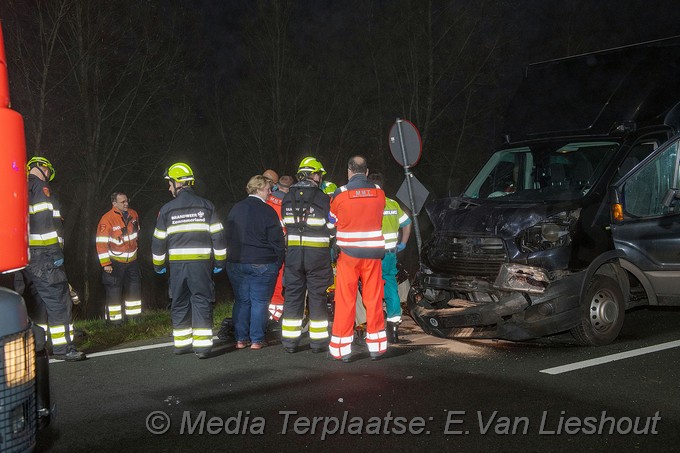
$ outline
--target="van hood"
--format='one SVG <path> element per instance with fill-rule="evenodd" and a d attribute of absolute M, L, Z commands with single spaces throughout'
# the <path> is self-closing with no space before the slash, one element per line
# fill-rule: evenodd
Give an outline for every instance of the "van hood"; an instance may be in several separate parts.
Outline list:
<path fill-rule="evenodd" d="M 481 200 L 472 200 L 461 197 L 452 197 L 432 201 L 426 205 L 426 210 L 436 233 L 445 233 L 458 235 L 489 236 L 499 237 L 505 240 L 510 240 L 518 236 L 520 232 L 555 214 L 578 208 L 579 204 L 572 201 L 549 203 L 516 203 Z"/>

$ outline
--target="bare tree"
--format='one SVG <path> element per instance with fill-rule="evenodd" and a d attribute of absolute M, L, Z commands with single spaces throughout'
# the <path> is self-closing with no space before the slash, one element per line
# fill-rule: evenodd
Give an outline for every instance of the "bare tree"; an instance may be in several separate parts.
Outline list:
<path fill-rule="evenodd" d="M 40 149 L 47 144 L 49 156 L 58 170 L 60 193 L 64 205 L 67 261 L 71 278 L 78 281 L 83 291 L 85 310 L 90 299 L 92 282 L 98 280 L 99 274 L 94 248 L 95 225 L 99 215 L 109 208 L 108 194 L 122 186 L 132 193 L 141 193 L 151 174 L 161 176 L 165 155 L 171 151 L 187 112 L 182 96 L 172 96 L 176 80 L 183 80 L 182 69 L 178 67 L 180 45 L 171 42 L 169 38 L 177 39 L 172 30 L 173 12 L 153 5 L 130 2 L 111 4 L 78 0 L 56 0 L 52 2 L 35 1 L 17 11 L 13 30 L 17 52 L 11 55 L 21 75 L 21 110 L 25 111 L 31 146 Z"/>

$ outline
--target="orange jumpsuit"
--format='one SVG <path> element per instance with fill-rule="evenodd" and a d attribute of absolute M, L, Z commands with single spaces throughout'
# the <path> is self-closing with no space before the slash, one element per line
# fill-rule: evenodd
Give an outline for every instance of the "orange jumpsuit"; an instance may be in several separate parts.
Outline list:
<path fill-rule="evenodd" d="M 279 321 L 283 313 L 284 298 L 283 293 L 283 282 L 284 265 L 282 264 L 277 277 L 274 290 L 268 310 L 273 321 Z M 270 194 L 270 195 L 266 201 L 266 203 L 275 209 L 281 223 L 285 235 L 286 231 L 283 222 L 281 210 L 281 205 L 285 192 L 278 190 Z"/>
<path fill-rule="evenodd" d="M 337 264 L 337 274 L 335 296 L 335 316 L 329 350 L 337 360 L 350 355 L 353 338 L 358 282 L 362 281 L 362 295 L 367 313 L 367 332 L 366 343 L 372 358 L 377 358 L 387 350 L 387 344 L 382 306 L 383 296 L 382 266 L 381 261 L 385 252 L 385 243 L 382 231 L 382 220 L 385 203 L 385 195 L 383 190 L 368 181 L 365 175 L 353 175 L 348 184 L 339 188 L 331 202 L 331 217 L 335 219 L 335 225 L 337 230 L 336 243 L 341 251 Z"/>

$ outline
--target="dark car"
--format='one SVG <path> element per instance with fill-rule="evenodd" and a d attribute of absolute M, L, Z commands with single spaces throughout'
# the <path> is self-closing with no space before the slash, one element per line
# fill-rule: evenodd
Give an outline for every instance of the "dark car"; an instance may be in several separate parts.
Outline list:
<path fill-rule="evenodd" d="M 411 315 L 426 332 L 441 337 L 525 340 L 569 330 L 582 345 L 604 345 L 616 339 L 627 309 L 637 305 L 680 304 L 680 263 L 680 226 L 673 188 L 678 187 L 677 135 L 680 123 L 680 36 L 646 43 L 529 65 L 524 81 L 509 110 L 506 125 L 506 145 L 493 154 L 460 196 L 433 201 L 426 208 L 435 230 L 423 247 L 421 267 L 407 299 Z"/>

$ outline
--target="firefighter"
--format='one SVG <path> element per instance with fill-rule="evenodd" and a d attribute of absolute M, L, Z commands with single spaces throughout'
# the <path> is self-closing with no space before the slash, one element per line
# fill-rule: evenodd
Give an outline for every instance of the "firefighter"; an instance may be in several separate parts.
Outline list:
<path fill-rule="evenodd" d="M 367 313 L 366 343 L 372 360 L 376 360 L 383 356 L 387 349 L 386 336 L 382 306 L 383 292 L 381 261 L 385 253 L 385 242 L 382 232 L 382 222 L 385 205 L 385 194 L 380 187 L 369 182 L 367 178 L 368 170 L 366 160 L 361 156 L 353 156 L 348 163 L 348 183 L 336 190 L 331 201 L 331 216 L 334 220 L 337 231 L 336 236 L 336 244 L 341 252 L 337 261 L 335 299 L 335 314 L 329 350 L 334 358 L 347 362 L 351 359 L 358 283 L 361 279 L 363 300 Z"/>
<path fill-rule="evenodd" d="M 72 323 L 71 300 L 64 264 L 62 226 L 62 220 L 59 203 L 51 192 L 48 182 L 54 179 L 55 171 L 49 160 L 43 157 L 33 157 L 27 162 L 29 199 L 29 240 L 30 262 L 26 269 L 27 275 L 39 296 L 32 303 L 44 303 L 47 315 L 46 321 L 53 350 L 54 357 L 70 362 L 84 360 L 85 354 L 77 350 L 73 343 L 74 327 Z"/>
<path fill-rule="evenodd" d="M 137 257 L 139 225 L 139 218 L 137 212 L 129 207 L 129 200 L 126 194 L 122 192 L 114 192 L 111 196 L 112 208 L 102 216 L 98 225 L 96 239 L 96 244 L 99 261 L 102 268 L 102 281 L 106 290 L 106 320 L 115 325 L 120 325 L 127 319 L 132 319 L 140 315 L 142 310 L 141 293 L 141 274 Z M 124 310 L 121 304 L 124 300 Z"/>
<path fill-rule="evenodd" d="M 397 253 L 404 250 L 411 234 L 411 219 L 404 212 L 398 202 L 386 197 L 385 209 L 383 214 L 382 229 L 385 242 L 385 255 L 382 261 L 382 276 L 384 283 L 384 297 L 386 308 L 386 335 L 389 343 L 399 343 L 398 328 L 401 322 L 401 303 L 398 292 L 397 273 Z M 368 176 L 369 181 L 384 189 L 384 178 L 382 174 L 375 172 Z M 403 232 L 399 241 L 399 230 Z"/>
<path fill-rule="evenodd" d="M 283 219 L 287 230 L 287 242 L 286 269 L 284 275 L 285 296 L 282 325 L 282 341 L 285 351 L 292 353 L 297 351 L 302 331 L 306 293 L 309 298 L 309 335 L 312 352 L 321 352 L 327 350 L 329 338 L 326 302 L 326 291 L 333 279 L 330 256 L 330 230 L 333 226 L 328 221 L 331 199 L 320 190 L 323 168 L 315 158 L 306 158 L 300 163 L 297 174 L 298 182 L 291 186 L 290 190 L 283 199 L 282 208 Z"/>
<path fill-rule="evenodd" d="M 159 213 L 152 241 L 152 248 L 154 269 L 157 274 L 164 274 L 169 269 L 169 284 L 172 297 L 171 314 L 173 326 L 174 353 L 178 355 L 193 351 L 200 360 L 209 357 L 213 342 L 213 305 L 215 298 L 215 287 L 211 275 L 211 269 L 214 274 L 220 273 L 225 266 L 227 252 L 225 242 L 223 225 L 219 220 L 213 203 L 196 195 L 192 187 L 195 180 L 193 170 L 185 163 L 179 162 L 170 166 L 164 175 L 174 199 L 163 206 Z"/>
<path fill-rule="evenodd" d="M 326 194 L 330 196 L 334 193 L 337 188 L 337 185 L 330 181 L 323 180 L 325 175 L 327 174 L 320 161 L 315 158 L 310 156 L 302 159 L 300 166 L 304 165 L 309 167 L 318 168 L 320 172 L 321 180 L 319 184 L 319 188 Z"/>

